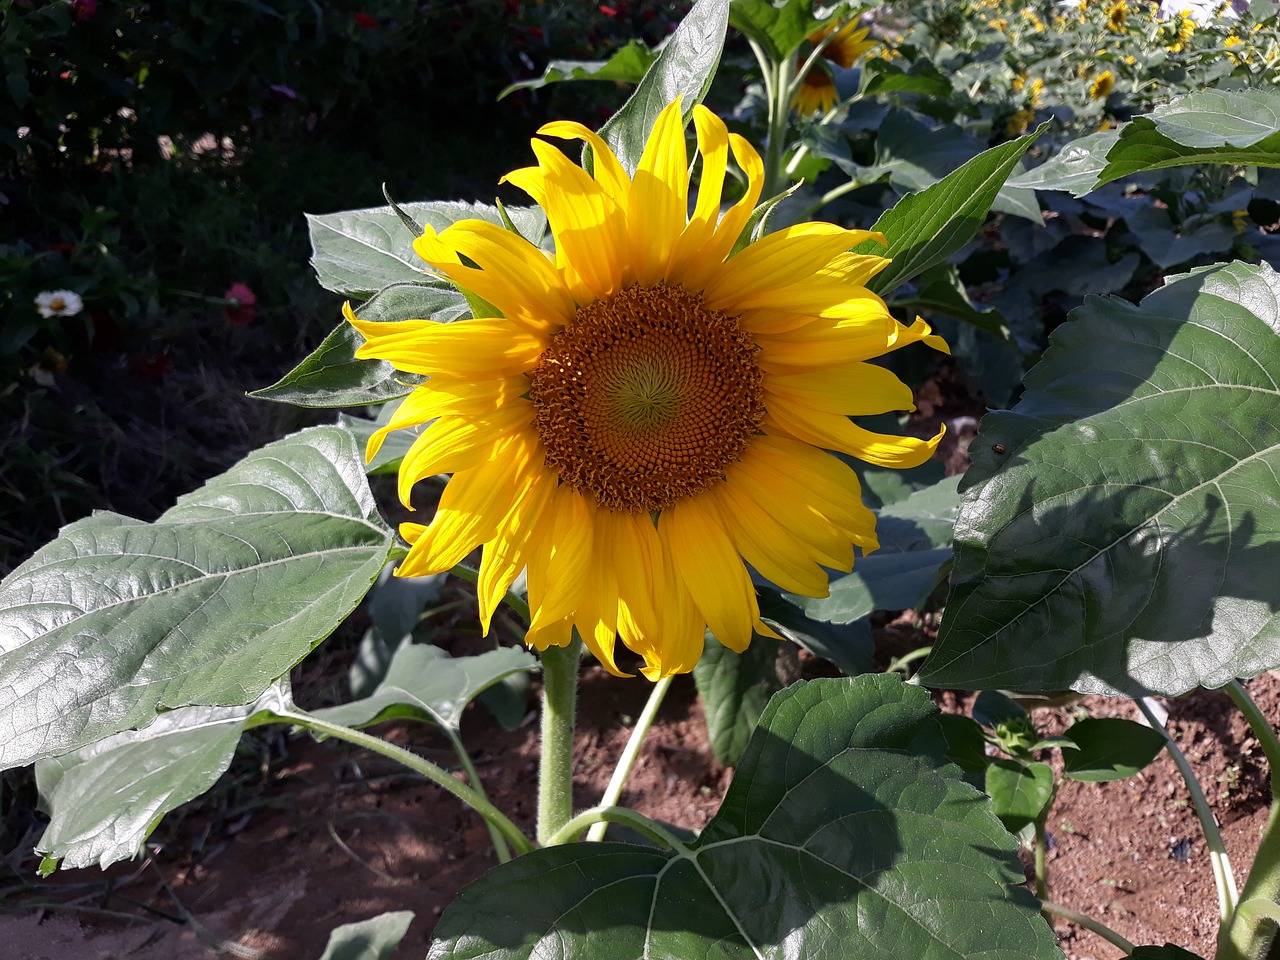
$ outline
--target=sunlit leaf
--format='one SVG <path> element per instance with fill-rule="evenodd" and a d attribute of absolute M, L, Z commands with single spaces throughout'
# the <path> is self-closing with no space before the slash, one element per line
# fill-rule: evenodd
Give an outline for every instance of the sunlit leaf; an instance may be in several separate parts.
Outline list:
<path fill-rule="evenodd" d="M 252 702 L 330 633 L 357 604 L 387 560 L 394 538 L 377 511 L 353 438 L 338 427 L 316 427 L 267 445 L 189 495 L 151 524 L 103 511 L 73 524 L 0 583 L 0 766 L 13 766 L 65 754 L 119 732 L 148 726 L 161 711 L 192 705 L 234 706 Z"/>
<path fill-rule="evenodd" d="M 1269 267 L 1235 263 L 1203 269 L 1174 279 L 1135 307 L 1118 299 L 1089 299 L 1056 330 L 1042 361 L 1026 376 L 1026 392 L 1013 411 L 988 414 L 970 448 L 971 466 L 956 531 L 957 556 L 940 636 L 921 676 L 930 685 L 982 688 L 1179 694 L 1198 686 L 1215 687 L 1280 665 L 1280 421 L 1280 276 Z"/>
<path fill-rule="evenodd" d="M 586 80 L 638 83 L 657 58 L 658 51 L 652 50 L 638 40 L 632 40 L 604 61 L 552 60 L 548 63 L 541 77 L 524 80 L 510 84 L 499 93 L 497 99 L 501 100 L 512 92 L 522 89 L 538 89 L 553 83 Z"/>
<path fill-rule="evenodd" d="M 987 766 L 985 776 L 985 790 L 992 799 L 994 810 L 1008 830 L 1015 832 L 1038 819 L 1053 796 L 1053 771 L 1047 763 L 1035 762 L 1024 764 L 1013 760 L 997 759 Z"/>
<path fill-rule="evenodd" d="M 729 10 L 730 24 L 761 46 L 773 63 L 784 60 L 795 52 L 808 36 L 824 22 L 813 17 L 809 0 L 784 0 L 779 4 L 764 0 L 733 0 Z"/>
<path fill-rule="evenodd" d="M 415 915 L 412 911 L 395 911 L 384 913 L 366 920 L 340 925 L 331 931 L 325 951 L 319 960 L 389 960 L 404 937 Z"/>
<path fill-rule="evenodd" d="M 520 960 L 548 956 L 602 960 L 717 957 L 723 960 L 800 957 L 810 960 L 915 960 L 933 956 L 990 960 L 1061 960 L 1051 932 L 1024 887 L 1013 840 L 980 797 L 943 758 L 947 748 L 927 694 L 884 674 L 820 681 L 792 685 L 772 698 L 742 759 L 720 811 L 696 840 L 673 851 L 613 842 L 568 844 L 536 851 L 499 866 L 465 889 L 439 920 L 429 960 Z"/>

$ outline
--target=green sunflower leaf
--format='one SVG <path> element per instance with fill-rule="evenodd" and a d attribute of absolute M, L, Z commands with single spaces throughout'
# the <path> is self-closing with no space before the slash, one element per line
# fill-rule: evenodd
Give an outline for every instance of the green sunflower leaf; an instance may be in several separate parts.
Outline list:
<path fill-rule="evenodd" d="M 1271 167 L 1280 166 L 1280 91 L 1262 88 L 1249 90 L 1203 90 L 1180 97 L 1133 120 L 1119 130 L 1091 135 L 1069 144 L 1057 157 L 1010 182 L 1013 186 L 1066 190 L 1081 197 L 1099 186 L 1125 176 L 1189 164 L 1211 163 Z"/>
<path fill-rule="evenodd" d="M 537 660 L 526 651 L 512 647 L 502 647 L 479 655 L 454 658 L 438 647 L 424 644 L 407 644 L 397 649 L 385 676 L 370 696 L 350 703 L 313 711 L 312 715 L 332 723 L 358 728 L 394 718 L 406 717 L 426 721 L 457 732 L 464 707 L 483 691 L 511 674 L 537 669 Z"/>
<path fill-rule="evenodd" d="M 421 283 L 435 278 L 411 247 L 415 238 L 388 205 L 321 215 L 307 215 L 312 248 L 311 262 L 321 287 L 349 298 L 366 299 L 393 282 Z M 479 219 L 502 225 L 503 219 L 497 206 L 447 201 L 403 203 L 402 208 L 414 221 L 441 231 L 458 220 Z M 506 211 L 523 236 L 536 245 L 546 230 L 545 216 L 538 207 L 506 207 Z"/>
<path fill-rule="evenodd" d="M 1114 298 L 1089 298 L 1055 331 L 1043 359 L 1025 378 L 1025 395 L 1013 410 L 988 414 L 969 450 L 972 460 L 955 535 L 957 554 L 940 637 L 922 671 L 923 682 L 936 686 L 1178 695 L 1198 686 L 1215 687 L 1280 665 L 1280 418 L 1280 276 L 1268 266 L 1231 263 L 1182 274 L 1135 306 Z"/>
<path fill-rule="evenodd" d="M 741 655 L 722 645 L 708 631 L 703 653 L 693 671 L 695 683 L 704 706 L 710 743 L 717 760 L 726 766 L 736 766 L 771 694 L 779 688 L 777 670 L 778 643 L 757 636 Z"/>
<path fill-rule="evenodd" d="M 628 172 L 633 175 L 658 114 L 678 96 L 683 97 L 681 109 L 686 123 L 692 115 L 693 108 L 705 97 L 720 61 L 728 25 L 730 2 L 726 0 L 698 0 L 667 41 L 657 59 L 626 103 L 601 128 L 599 132 Z"/>
<path fill-rule="evenodd" d="M 66 868 L 103 867 L 141 854 L 143 843 L 164 815 L 209 790 L 230 765 L 242 731 L 261 722 L 270 722 L 278 711 L 291 705 L 286 683 L 276 683 L 253 704 L 236 707 L 184 707 L 161 715 L 143 730 L 122 732 L 63 756 L 38 761 L 35 770 L 42 808 L 51 819 L 35 850 L 45 858 L 40 871 L 47 875 L 57 863 Z"/>
<path fill-rule="evenodd" d="M 111 735 L 151 724 L 161 712 L 187 706 L 235 706 L 252 702 L 322 640 L 352 611 L 386 562 L 395 538 L 378 513 L 353 437 L 337 427 L 314 427 L 268 445 L 179 501 L 153 524 L 102 511 L 71 525 L 0 584 L 0 768 L 72 752 Z"/>
<path fill-rule="evenodd" d="M 614 842 L 568 844 L 536 851 L 499 866 L 466 888 L 440 919 L 428 960 L 521 960 L 543 956 L 600 960 L 713 957 L 725 960 L 793 956 L 816 960 L 917 960 L 928 955 L 993 960 L 1048 960 L 1062 957 L 1018 869 L 1014 843 L 985 802 L 944 758 L 946 744 L 927 693 L 883 674 L 799 683 L 773 696 L 742 758 L 721 810 L 696 841 L 666 850 Z"/>
<path fill-rule="evenodd" d="M 1052 769 L 1047 763 L 1035 762 L 1025 764 L 1008 759 L 995 759 L 985 769 L 985 790 L 992 799 L 994 811 L 1008 830 L 1016 832 L 1036 820 L 1052 799 L 1054 790 Z"/>
<path fill-rule="evenodd" d="M 810 0 L 786 0 L 779 5 L 767 0 L 733 0 L 729 14 L 731 24 L 762 47 L 772 62 L 779 62 L 791 56 L 810 35 L 825 22 L 813 17 Z"/>
<path fill-rule="evenodd" d="M 338 408 L 382 403 L 407 395 L 423 377 L 397 371 L 386 361 L 356 358 L 355 353 L 364 340 L 352 325 L 343 320 L 318 348 L 276 383 L 249 393 L 252 397 L 312 408 Z M 395 322 L 411 319 L 429 319 L 446 322 L 471 316 L 471 310 L 464 296 L 447 283 L 426 280 L 419 282 L 399 282 L 388 285 L 354 311 L 357 317 L 366 321 Z"/>
<path fill-rule="evenodd" d="M 958 169 L 919 192 L 908 195 L 883 214 L 872 228 L 885 234 L 889 242 L 888 250 L 875 241 L 867 241 L 855 248 L 855 252 L 889 257 L 893 262 L 867 285 L 875 292 L 885 297 L 902 284 L 916 277 L 930 267 L 942 262 L 966 244 L 980 229 L 1006 181 L 1028 148 L 1048 128 L 1045 123 L 1033 133 L 990 149 L 967 161 Z"/>
<path fill-rule="evenodd" d="M 340 925 L 332 930 L 325 951 L 319 960 L 389 960 L 404 937 L 415 915 L 412 911 L 391 911 L 362 921 Z"/>
<path fill-rule="evenodd" d="M 512 83 L 499 93 L 497 99 L 501 100 L 514 91 L 522 89 L 539 89 L 556 82 L 593 80 L 626 83 L 638 83 L 657 58 L 660 51 L 652 50 L 639 40 L 632 40 L 605 61 L 552 60 L 548 63 L 542 76 Z"/>
<path fill-rule="evenodd" d="M 1094 782 L 1123 779 L 1133 776 L 1150 764 L 1165 746 L 1166 740 L 1162 733 L 1147 726 L 1122 718 L 1088 718 L 1078 721 L 1066 730 L 1064 736 L 1077 748 L 1063 753 L 1064 776 L 1071 779 Z"/>

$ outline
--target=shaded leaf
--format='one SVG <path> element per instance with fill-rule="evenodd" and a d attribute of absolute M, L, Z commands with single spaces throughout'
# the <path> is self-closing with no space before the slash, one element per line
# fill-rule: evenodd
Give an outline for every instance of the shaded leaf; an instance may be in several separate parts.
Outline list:
<path fill-rule="evenodd" d="M 313 711 L 312 715 L 332 723 L 358 728 L 393 718 L 409 717 L 435 723 L 456 733 L 465 706 L 482 691 L 510 674 L 536 668 L 536 659 L 526 651 L 506 646 L 477 656 L 453 657 L 438 647 L 421 644 L 406 644 L 396 651 L 385 677 L 370 696 L 350 703 Z"/>
<path fill-rule="evenodd" d="M 1064 775 L 1071 779 L 1086 781 L 1110 781 L 1131 777 L 1151 763 L 1164 747 L 1166 742 L 1163 734 L 1144 725 L 1122 718 L 1085 718 L 1074 724 L 1063 733 L 1078 749 L 1064 752 Z"/>
<path fill-rule="evenodd" d="M 337 427 L 315 427 L 266 446 L 177 503 L 153 524 L 101 512 L 71 525 L 0 584 L 0 763 L 7 767 L 68 753 L 118 732 L 148 726 L 160 711 L 191 705 L 233 706 L 251 702 L 326 637 L 358 603 L 387 559 L 394 537 L 379 515 L 352 437 Z"/>
<path fill-rule="evenodd" d="M 319 960 L 389 960 L 404 937 L 415 915 L 412 911 L 395 911 L 384 913 L 366 920 L 341 925 L 331 931 L 325 950 Z"/>
<path fill-rule="evenodd" d="M 1024 721 L 1028 719 L 1028 713 L 1022 706 L 999 692 L 989 690 L 980 692 L 973 704 L 970 711 L 975 721 L 988 728 L 993 729 L 1002 723 L 1013 721 Z"/>
<path fill-rule="evenodd" d="M 706 723 L 711 746 L 717 760 L 725 766 L 736 766 L 771 694 L 779 688 L 777 669 L 778 644 L 757 636 L 741 655 L 723 645 L 707 632 L 703 654 L 693 669 L 694 679 L 705 708 Z"/>
<path fill-rule="evenodd" d="M 924 682 L 944 686 L 1176 695 L 1198 686 L 1215 687 L 1280 666 L 1280 581 L 1273 575 L 1280 561 L 1280 409 L 1280 277 L 1270 267 L 1231 263 L 1177 277 L 1136 306 L 1114 299 L 1089 299 L 1055 332 L 1043 359 L 1026 377 L 1027 391 L 1013 411 L 988 414 L 975 444 L 956 536 L 957 557 L 939 640 L 921 673 Z"/>
<path fill-rule="evenodd" d="M 1060 958 L 1051 933 L 1022 882 L 1012 839 L 952 765 L 945 763 L 935 709 L 924 691 L 883 675 L 795 684 L 774 697 L 764 712 L 720 811 L 695 842 L 667 851 L 620 843 L 574 843 L 536 851 L 497 867 L 465 889 L 440 919 L 429 960 L 510 960 L 546 956 L 618 960 L 640 957 L 805 958 L 809 960 L 917 960 L 925 956 L 1019 960 Z"/>
<path fill-rule="evenodd" d="M 847 676 L 856 676 L 872 670 L 875 647 L 869 622 L 864 619 L 845 624 L 837 624 L 810 619 L 796 606 L 773 589 L 763 589 L 757 592 L 762 621 L 788 640 L 797 643 L 815 655 L 832 663 Z"/>

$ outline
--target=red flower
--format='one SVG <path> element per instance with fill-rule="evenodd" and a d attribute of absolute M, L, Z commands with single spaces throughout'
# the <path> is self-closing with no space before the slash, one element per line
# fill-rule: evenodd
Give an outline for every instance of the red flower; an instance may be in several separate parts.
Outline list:
<path fill-rule="evenodd" d="M 376 29 L 381 25 L 379 20 L 375 17 L 366 13 L 360 12 L 354 13 L 354 20 L 357 26 L 366 29 Z"/>
<path fill-rule="evenodd" d="M 91 19 L 96 15 L 98 8 L 98 0 L 71 0 L 71 9 L 77 20 L 82 21 L 87 21 Z"/>
<path fill-rule="evenodd" d="M 599 12 L 609 17 L 618 17 L 618 10 L 605 4 L 600 4 L 598 7 Z"/>
<path fill-rule="evenodd" d="M 237 281 L 225 292 L 224 299 L 230 302 L 223 309 L 228 322 L 234 325 L 247 325 L 253 320 L 256 307 L 256 296 L 250 287 L 242 282 Z"/>

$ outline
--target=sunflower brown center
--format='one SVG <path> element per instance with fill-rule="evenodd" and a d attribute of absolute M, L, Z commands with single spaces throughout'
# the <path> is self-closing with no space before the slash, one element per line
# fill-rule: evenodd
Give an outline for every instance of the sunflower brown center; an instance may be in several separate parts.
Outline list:
<path fill-rule="evenodd" d="M 762 375 L 756 361 L 757 346 L 733 317 L 708 308 L 701 295 L 661 283 L 626 288 L 615 296 L 580 308 L 573 322 L 557 334 L 530 374 L 536 427 L 546 452 L 546 463 L 557 470 L 561 481 L 605 507 L 622 512 L 656 512 L 723 479 L 728 466 L 740 459 L 764 415 Z"/>

